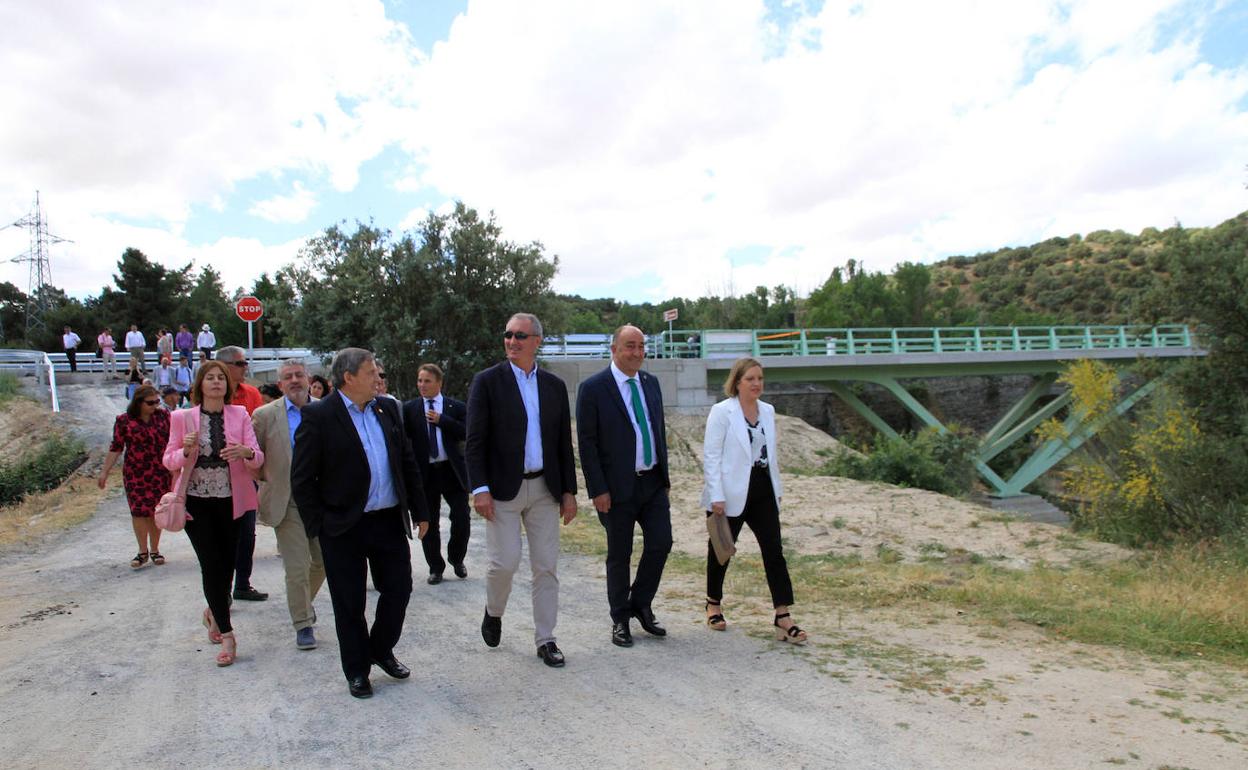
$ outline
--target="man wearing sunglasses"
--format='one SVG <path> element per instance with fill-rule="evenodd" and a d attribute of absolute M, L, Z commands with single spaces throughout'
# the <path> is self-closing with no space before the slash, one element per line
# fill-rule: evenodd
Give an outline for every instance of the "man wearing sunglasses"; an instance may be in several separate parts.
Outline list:
<path fill-rule="evenodd" d="M 233 599 L 250 601 L 265 601 L 269 593 L 259 591 L 250 584 L 254 557 L 256 510 L 246 512 L 240 520 L 240 532 L 236 557 Z M 227 346 L 219 349 L 215 358 L 226 365 L 230 382 L 234 389 L 231 404 L 244 406 L 250 416 L 264 403 L 258 389 L 244 382 L 248 364 L 245 351 L 237 346 Z"/>
<path fill-rule="evenodd" d="M 557 559 L 559 550 L 559 522 L 568 523 L 576 516 L 576 482 L 571 437 L 571 419 L 566 384 L 558 377 L 537 367 L 536 357 L 543 333 L 537 316 L 519 312 L 510 318 L 503 335 L 506 360 L 477 374 L 470 388 L 465 456 L 474 509 L 486 520 L 487 547 L 486 604 L 481 630 L 486 646 L 497 647 L 501 637 L 501 621 L 521 554 L 521 528 L 527 534 L 532 572 L 531 585 L 537 655 L 550 667 L 563 667 L 565 660 L 555 641 L 558 601 Z"/>

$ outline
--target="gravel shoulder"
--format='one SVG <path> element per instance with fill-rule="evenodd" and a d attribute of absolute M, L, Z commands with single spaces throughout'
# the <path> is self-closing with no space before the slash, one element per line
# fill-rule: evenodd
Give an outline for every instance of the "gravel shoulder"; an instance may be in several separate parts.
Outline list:
<path fill-rule="evenodd" d="M 132 571 L 125 564 L 134 549 L 124 497 L 112 488 L 89 521 L 29 548 L 0 554 L 0 731 L 5 737 L 5 764 L 16 767 L 115 767 L 157 763 L 201 767 L 389 767 L 393 766 L 586 767 L 621 761 L 658 767 L 1073 768 L 1100 766 L 1236 768 L 1248 765 L 1248 685 L 1242 672 L 1210 666 L 1173 665 L 1051 639 L 1030 628 L 982 629 L 939 607 L 928 613 L 864 612 L 810 620 L 815 641 L 803 650 L 770 641 L 763 607 L 733 606 L 728 633 L 710 633 L 701 622 L 697 580 L 674 574 L 666 580 L 655 610 L 670 632 L 660 641 L 636 629 L 637 646 L 623 650 L 610 645 L 602 564 L 596 557 L 562 556 L 559 642 L 570 660 L 565 670 L 547 670 L 534 655 L 527 574 L 518 573 L 499 649 L 486 649 L 477 631 L 483 599 L 484 532 L 475 520 L 466 580 L 427 586 L 422 558 L 414 553 L 416 584 L 397 656 L 415 669 L 411 680 L 395 682 L 374 670 L 375 698 L 360 702 L 349 697 L 340 671 L 328 595 L 318 596 L 320 648 L 297 652 L 282 595 L 281 567 L 271 531 L 260 527 L 254 584 L 274 594 L 268 602 L 235 604 L 241 656 L 235 666 L 218 670 L 197 617 L 202 606 L 197 563 L 184 535 L 169 533 L 161 544 L 169 564 Z M 86 434 L 104 436 L 120 406 L 88 385 L 64 394 L 67 410 Z M 894 662 L 945 667 L 943 685 L 935 689 L 908 688 L 886 668 Z M 679 549 L 694 549 L 697 510 L 674 500 Z M 817 479 L 798 477 L 792 493 L 843 499 L 851 489 L 835 481 L 821 493 Z M 956 518 L 964 504 L 942 498 L 928 503 Z M 860 489 L 864 505 L 891 490 Z M 794 521 L 788 540 L 802 539 Z"/>

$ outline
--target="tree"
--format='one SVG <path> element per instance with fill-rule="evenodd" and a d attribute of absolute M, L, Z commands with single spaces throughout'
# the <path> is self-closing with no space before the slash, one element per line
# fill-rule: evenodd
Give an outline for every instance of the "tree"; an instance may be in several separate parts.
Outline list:
<path fill-rule="evenodd" d="M 101 299 L 101 309 L 108 323 L 122 329 L 134 323 L 149 337 L 160 326 L 173 326 L 189 283 L 185 274 L 190 268 L 189 264 L 179 270 L 170 270 L 157 263 L 153 263 L 141 250 L 127 247 L 117 265 L 118 271 L 113 277 L 117 292 L 105 291 Z"/>
<path fill-rule="evenodd" d="M 0 286 L 0 344 L 7 345 L 24 343 L 24 317 L 27 295 L 11 282 L 2 282 Z"/>

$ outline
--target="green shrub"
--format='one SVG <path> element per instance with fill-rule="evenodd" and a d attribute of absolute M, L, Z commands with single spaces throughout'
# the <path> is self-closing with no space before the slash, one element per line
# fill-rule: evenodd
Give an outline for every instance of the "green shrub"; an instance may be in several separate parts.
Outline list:
<path fill-rule="evenodd" d="M 0 405 L 10 400 L 20 394 L 20 385 L 16 376 L 8 372 L 0 373 Z"/>
<path fill-rule="evenodd" d="M 893 437 L 877 436 L 871 451 L 864 455 L 842 454 L 825 463 L 824 474 L 894 484 L 900 486 L 925 489 L 949 495 L 961 495 L 970 491 L 974 478 L 973 458 L 976 446 L 975 438 L 962 430 L 943 432 L 929 427 L 917 433 Z"/>
<path fill-rule="evenodd" d="M 76 438 L 54 435 L 32 451 L 25 454 L 13 463 L 0 463 L 0 506 L 6 506 L 19 502 L 31 493 L 46 491 L 59 486 L 62 481 L 85 461 L 87 455 L 82 441 Z"/>

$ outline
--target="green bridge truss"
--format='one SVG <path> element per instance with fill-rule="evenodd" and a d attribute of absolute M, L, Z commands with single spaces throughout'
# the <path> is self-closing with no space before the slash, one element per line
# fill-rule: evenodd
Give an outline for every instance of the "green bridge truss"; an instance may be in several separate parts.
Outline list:
<path fill-rule="evenodd" d="M 1109 415 L 1085 423 L 1073 414 L 1065 418 L 1065 438 L 1042 442 L 1009 478 L 1002 478 L 987 465 L 991 459 L 1028 436 L 1041 423 L 1060 414 L 1070 402 L 1069 390 L 1036 407 L 1058 387 L 1057 376 L 1072 361 L 1091 358 L 1121 367 L 1143 359 L 1176 359 L 1205 355 L 1185 325 L 1149 327 L 1120 326 L 758 330 L 709 330 L 666 332 L 654 339 L 654 354 L 661 358 L 705 358 L 709 386 L 724 379 L 734 359 L 749 355 L 764 361 L 769 381 L 822 383 L 879 432 L 895 437 L 898 433 L 855 394 L 852 383 L 873 383 L 890 392 L 917 420 L 942 432 L 949 430 L 900 383 L 900 379 L 996 375 L 1033 375 L 1036 379 L 1031 388 L 981 437 L 974 461 L 978 472 L 1000 498 L 1014 496 L 1094 436 L 1112 415 L 1123 415 L 1155 388 L 1165 373 L 1124 394 Z"/>

